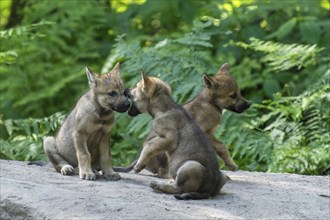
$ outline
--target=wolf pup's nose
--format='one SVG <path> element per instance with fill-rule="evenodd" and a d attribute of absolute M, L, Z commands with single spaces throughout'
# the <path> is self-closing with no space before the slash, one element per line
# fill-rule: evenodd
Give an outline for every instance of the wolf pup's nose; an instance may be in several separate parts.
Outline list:
<path fill-rule="evenodd" d="M 127 88 L 126 90 L 125 88 L 125 94 L 128 98 L 132 99 L 133 97 L 131 93 L 131 89 Z"/>
<path fill-rule="evenodd" d="M 130 103 L 127 99 L 125 102 L 123 102 L 114 109 L 115 111 L 120 112 L 126 112 L 130 107 Z"/>

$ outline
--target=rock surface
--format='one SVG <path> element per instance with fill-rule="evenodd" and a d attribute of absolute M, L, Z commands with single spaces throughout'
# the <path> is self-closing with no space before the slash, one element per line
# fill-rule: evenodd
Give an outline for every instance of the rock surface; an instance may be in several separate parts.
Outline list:
<path fill-rule="evenodd" d="M 116 182 L 112 182 L 101 179 L 94 181 L 80 180 L 78 176 L 64 176 L 58 173 L 50 166 L 41 167 L 33 165 L 28 165 L 24 162 L 0 160 L 1 171 L 0 176 L 1 180 L 0 185 L 1 198 L 0 211 L 1 219 L 262 219 L 330 219 L 330 178 L 322 176 L 306 176 L 291 174 L 283 174 L 263 173 L 239 171 L 235 172 L 224 172 L 232 179 L 224 186 L 219 195 L 214 198 L 206 200 L 184 201 L 177 200 L 171 195 L 153 192 L 147 184 L 155 178 L 147 172 L 140 174 L 129 173 L 121 174 L 122 179 Z"/>

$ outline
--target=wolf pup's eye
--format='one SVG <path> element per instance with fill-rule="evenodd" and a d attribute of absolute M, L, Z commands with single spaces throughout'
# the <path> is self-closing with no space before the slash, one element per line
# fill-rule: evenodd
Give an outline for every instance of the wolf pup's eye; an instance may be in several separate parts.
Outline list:
<path fill-rule="evenodd" d="M 235 99 L 236 99 L 237 95 L 237 93 L 234 93 L 230 95 L 230 98 Z"/>
<path fill-rule="evenodd" d="M 111 91 L 111 92 L 107 94 L 111 97 L 115 97 L 119 94 L 117 92 L 113 91 Z"/>

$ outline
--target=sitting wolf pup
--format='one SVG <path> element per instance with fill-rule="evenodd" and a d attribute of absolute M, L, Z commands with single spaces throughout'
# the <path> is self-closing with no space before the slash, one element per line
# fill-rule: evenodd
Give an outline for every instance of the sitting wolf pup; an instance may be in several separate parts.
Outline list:
<path fill-rule="evenodd" d="M 237 166 L 232 159 L 226 146 L 214 136 L 214 133 L 220 125 L 223 108 L 240 114 L 250 107 L 250 105 L 241 94 L 240 90 L 234 78 L 229 75 L 229 65 L 225 62 L 214 77 L 205 74 L 203 78 L 205 86 L 201 93 L 191 101 L 183 105 L 184 108 L 198 124 L 209 140 L 212 144 L 217 154 L 224 162 L 227 167 L 231 170 L 237 170 Z M 161 154 L 149 161 L 146 167 L 149 171 L 156 174 L 160 177 L 167 178 L 167 159 L 165 154 Z M 114 167 L 114 170 L 118 172 L 130 172 L 138 160 L 136 160 L 126 167 Z M 134 109 L 134 105 L 132 105 L 132 109 Z"/>
<path fill-rule="evenodd" d="M 74 168 L 79 167 L 79 175 L 81 179 L 92 180 L 96 180 L 96 175 L 93 170 L 101 169 L 105 179 L 112 180 L 120 180 L 120 175 L 114 172 L 112 168 L 112 161 L 109 155 L 109 132 L 114 121 L 114 115 L 113 111 L 122 112 L 126 112 L 130 106 L 124 85 L 120 76 L 120 67 L 118 62 L 110 73 L 99 76 L 93 74 L 87 66 L 86 72 L 90 87 L 90 90 L 81 97 L 72 111 L 68 116 L 61 127 L 56 137 L 46 137 L 44 140 L 44 150 L 49 159 L 57 171 L 65 175 L 70 175 L 74 174 Z"/>
<path fill-rule="evenodd" d="M 138 160 L 134 168 L 134 172 L 138 173 L 147 165 L 149 160 L 155 156 L 162 153 L 166 153 L 168 157 L 168 163 L 169 175 L 175 181 L 163 182 L 152 181 L 150 185 L 154 190 L 175 195 L 176 199 L 203 199 L 216 195 L 225 183 L 227 179 L 225 175 L 219 171 L 219 164 L 211 144 L 195 122 L 184 109 L 173 101 L 170 95 L 171 91 L 169 86 L 157 78 L 149 77 L 142 73 L 142 80 L 139 81 L 136 88 L 132 89 L 130 94 L 135 106 L 128 111 L 129 115 L 134 116 L 140 113 L 147 113 L 153 117 L 153 125 L 152 130 L 144 142 L 142 151 Z"/>

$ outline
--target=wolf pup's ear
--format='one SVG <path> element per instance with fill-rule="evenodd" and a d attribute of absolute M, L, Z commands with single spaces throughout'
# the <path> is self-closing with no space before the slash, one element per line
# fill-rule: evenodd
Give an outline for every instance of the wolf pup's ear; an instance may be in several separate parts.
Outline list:
<path fill-rule="evenodd" d="M 151 85 L 151 81 L 150 79 L 142 69 L 141 74 L 141 76 L 143 84 L 143 90 L 146 92 L 150 86 Z"/>
<path fill-rule="evenodd" d="M 228 63 L 224 63 L 226 64 L 223 64 L 217 73 L 218 76 L 220 74 L 229 75 L 229 73 L 230 65 Z"/>
<path fill-rule="evenodd" d="M 120 64 L 118 61 L 112 70 L 111 70 L 110 74 L 113 75 L 120 75 Z"/>
<path fill-rule="evenodd" d="M 88 81 L 90 88 L 95 87 L 97 83 L 96 82 L 95 76 L 92 72 L 88 66 L 86 68 L 86 73 L 88 80 Z"/>
<path fill-rule="evenodd" d="M 205 85 L 209 88 L 211 88 L 215 83 L 213 79 L 213 78 L 206 74 L 204 74 L 203 77 Z"/>

